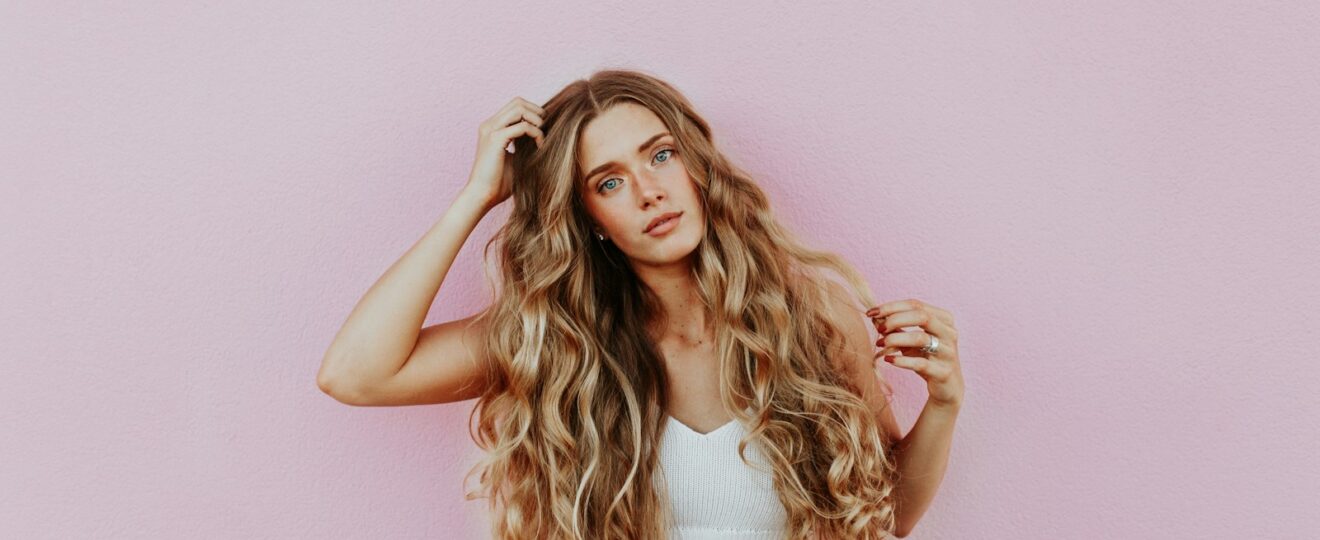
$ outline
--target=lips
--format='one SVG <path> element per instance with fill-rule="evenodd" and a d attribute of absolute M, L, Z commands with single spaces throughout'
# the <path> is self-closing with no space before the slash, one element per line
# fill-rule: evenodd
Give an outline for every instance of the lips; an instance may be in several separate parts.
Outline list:
<path fill-rule="evenodd" d="M 648 233 L 657 226 L 666 221 L 671 219 L 676 218 L 682 214 L 682 212 L 668 212 L 658 216 L 649 222 L 643 232 Z"/>

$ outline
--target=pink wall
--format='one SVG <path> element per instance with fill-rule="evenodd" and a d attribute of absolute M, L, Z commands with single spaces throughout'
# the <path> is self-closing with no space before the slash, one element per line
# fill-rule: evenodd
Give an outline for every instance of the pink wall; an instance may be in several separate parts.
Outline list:
<path fill-rule="evenodd" d="M 464 427 L 471 404 L 377 409 L 347 407 L 319 392 L 313 380 L 326 346 L 358 297 L 437 217 L 469 173 L 477 124 L 516 94 L 541 103 L 571 79 L 609 65 L 647 69 L 680 86 L 715 125 L 722 149 L 764 182 L 785 222 L 819 246 L 839 250 L 865 272 L 882 301 L 917 296 L 957 315 L 967 392 L 947 478 L 913 538 L 1277 538 L 1310 536 L 1320 528 L 1320 393 L 1316 392 L 1320 187 L 1320 11 L 1307 2 L 1123 2 L 1066 5 L 1057 2 L 863 3 L 833 8 L 764 3 L 712 8 L 699 3 L 506 7 L 256 2 L 106 4 L 19 1 L 0 8 L 0 370 L 0 537 L 14 538 L 462 538 L 484 533 L 483 502 L 463 502 L 460 481 L 476 454 Z M 478 246 L 494 231 L 500 212 L 483 223 L 461 256 L 428 322 L 469 314 L 483 298 Z M 925 400 L 925 386 L 914 374 L 880 363 L 899 391 L 900 422 L 909 428 Z"/>

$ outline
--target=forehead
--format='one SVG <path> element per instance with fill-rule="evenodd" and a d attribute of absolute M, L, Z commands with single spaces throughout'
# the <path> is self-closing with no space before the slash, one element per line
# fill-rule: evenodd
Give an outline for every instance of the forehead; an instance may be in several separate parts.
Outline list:
<path fill-rule="evenodd" d="M 579 142 L 578 159 L 580 173 L 584 174 L 602 164 L 612 161 L 624 162 L 637 152 L 637 146 L 653 135 L 668 130 L 662 120 L 646 107 L 630 102 L 625 102 L 614 106 L 591 120 L 583 129 Z"/>

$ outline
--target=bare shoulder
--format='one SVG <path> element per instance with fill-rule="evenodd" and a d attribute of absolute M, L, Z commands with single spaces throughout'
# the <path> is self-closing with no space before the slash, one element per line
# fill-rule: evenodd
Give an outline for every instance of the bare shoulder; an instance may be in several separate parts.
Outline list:
<path fill-rule="evenodd" d="M 861 391 L 863 399 L 876 416 L 881 428 L 889 437 L 891 442 L 899 440 L 903 436 L 889 401 L 889 386 L 876 366 L 874 354 L 879 350 L 875 345 L 868 326 L 869 322 L 863 308 L 859 308 L 848 290 L 838 283 L 827 281 L 825 287 L 829 290 L 830 314 L 844 337 L 844 346 L 837 358 L 841 372 L 850 378 Z"/>
<path fill-rule="evenodd" d="M 855 301 L 843 286 L 833 281 L 825 281 L 827 308 L 827 313 L 845 339 L 845 354 L 838 356 L 839 367 L 847 372 L 853 372 L 862 364 L 856 356 L 865 349 L 868 353 L 874 349 L 867 344 L 872 341 L 864 313 L 854 305 Z M 873 366 L 868 354 L 866 365 Z"/>

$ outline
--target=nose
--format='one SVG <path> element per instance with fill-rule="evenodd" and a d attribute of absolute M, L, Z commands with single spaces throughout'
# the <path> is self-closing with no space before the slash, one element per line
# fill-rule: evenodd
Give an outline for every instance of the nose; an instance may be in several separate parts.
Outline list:
<path fill-rule="evenodd" d="M 664 200 L 667 196 L 660 184 L 658 180 L 648 173 L 644 173 L 637 176 L 639 191 L 642 201 L 642 209 L 648 208 Z"/>

